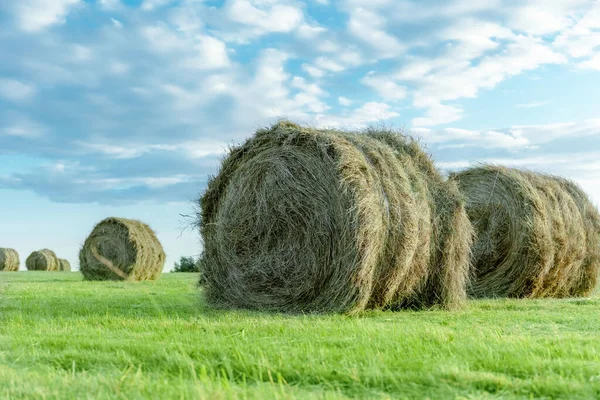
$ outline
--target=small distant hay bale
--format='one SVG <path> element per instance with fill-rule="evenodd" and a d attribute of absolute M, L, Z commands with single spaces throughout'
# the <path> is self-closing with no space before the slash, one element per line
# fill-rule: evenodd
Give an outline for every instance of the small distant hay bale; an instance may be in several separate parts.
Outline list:
<path fill-rule="evenodd" d="M 161 275 L 165 262 L 165 253 L 161 244 L 152 229 L 146 224 L 140 221 L 120 218 L 107 218 L 96 225 L 86 240 L 79 254 L 80 270 L 87 280 L 123 280 L 136 281 L 157 279 Z"/>
<path fill-rule="evenodd" d="M 19 256 L 17 251 L 13 249 L 7 248 L 0 248 L 0 272 L 14 272 L 19 270 L 20 262 Z"/>
<path fill-rule="evenodd" d="M 472 262 L 474 275 L 469 293 L 475 297 L 510 297 L 527 298 L 588 296 L 596 286 L 600 269 L 600 215 L 583 191 L 574 183 L 562 178 L 504 167 L 484 165 L 451 175 L 467 198 L 467 211 L 476 231 Z"/>
<path fill-rule="evenodd" d="M 65 259 L 61 258 L 59 258 L 59 271 L 70 272 L 71 270 L 71 265 L 69 261 Z"/>
<path fill-rule="evenodd" d="M 43 249 L 36 251 L 32 252 L 26 261 L 26 268 L 30 271 L 59 271 L 59 261 L 54 251 L 47 249 Z"/>
<path fill-rule="evenodd" d="M 465 298 L 472 238 L 472 228 L 466 214 L 463 198 L 455 184 L 444 180 L 415 141 L 405 136 L 388 131 L 369 130 L 359 133 L 304 128 L 288 121 L 282 121 L 270 128 L 260 130 L 242 146 L 233 149 L 224 160 L 219 174 L 212 179 L 200 200 L 201 213 L 198 222 L 204 243 L 203 272 L 204 293 L 209 303 L 215 306 L 289 312 L 342 312 L 351 314 L 367 309 L 440 306 L 448 309 L 461 305 Z"/>

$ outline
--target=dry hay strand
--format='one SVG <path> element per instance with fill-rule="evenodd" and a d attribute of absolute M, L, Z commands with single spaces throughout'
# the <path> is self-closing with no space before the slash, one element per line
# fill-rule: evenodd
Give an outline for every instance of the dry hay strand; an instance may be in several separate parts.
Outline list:
<path fill-rule="evenodd" d="M 121 218 L 107 218 L 96 225 L 86 240 L 79 254 L 80 269 L 86 280 L 123 280 L 136 281 L 157 279 L 161 275 L 164 265 L 166 256 L 162 246 L 152 229 L 146 224 L 140 221 Z"/>
<path fill-rule="evenodd" d="M 59 271 L 70 272 L 71 270 L 71 265 L 69 261 L 65 259 L 61 258 L 59 258 Z"/>
<path fill-rule="evenodd" d="M 26 268 L 30 271 L 59 271 L 59 261 L 54 251 L 47 249 L 43 249 L 36 251 L 32 252 L 26 260 Z"/>
<path fill-rule="evenodd" d="M 19 255 L 17 251 L 13 249 L 7 248 L 0 248 L 0 272 L 14 272 L 19 270 L 20 262 Z"/>
<path fill-rule="evenodd" d="M 600 215 L 583 191 L 575 184 L 565 179 L 548 175 L 497 166 L 484 165 L 451 175 L 467 198 L 467 211 L 476 231 L 472 262 L 474 275 L 469 294 L 475 297 L 509 297 L 530 298 L 588 296 L 596 286 L 600 266 Z"/>
<path fill-rule="evenodd" d="M 243 145 L 233 149 L 223 161 L 219 174 L 212 178 L 200 201 L 199 225 L 204 244 L 203 276 L 205 297 L 213 306 L 289 312 L 343 312 L 351 314 L 367 309 L 437 306 L 449 308 L 460 305 L 465 299 L 472 228 L 466 215 L 463 200 L 454 183 L 444 181 L 427 156 L 411 138 L 390 132 L 370 130 L 362 134 L 304 128 L 287 121 L 282 121 L 270 128 L 260 130 Z"/>

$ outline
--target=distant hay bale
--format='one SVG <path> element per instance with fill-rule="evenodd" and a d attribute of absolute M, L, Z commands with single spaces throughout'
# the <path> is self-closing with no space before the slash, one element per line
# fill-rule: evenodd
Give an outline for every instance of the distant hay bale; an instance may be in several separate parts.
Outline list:
<path fill-rule="evenodd" d="M 26 268 L 30 271 L 59 271 L 59 261 L 54 251 L 47 249 L 43 249 L 36 251 L 32 252 L 26 260 Z"/>
<path fill-rule="evenodd" d="M 303 128 L 288 121 L 282 121 L 270 128 L 260 130 L 242 146 L 233 149 L 223 163 L 219 174 L 211 180 L 200 201 L 199 225 L 204 243 L 203 273 L 204 291 L 208 301 L 215 306 L 290 312 L 339 312 L 354 313 L 366 309 L 439 306 L 449 308 L 460 305 L 465 299 L 472 229 L 464 208 L 464 202 L 455 184 L 442 179 L 429 158 L 412 139 L 387 131 L 369 130 L 361 134 Z"/>
<path fill-rule="evenodd" d="M 59 271 L 70 272 L 71 270 L 71 265 L 69 261 L 65 259 L 59 258 Z"/>
<path fill-rule="evenodd" d="M 13 272 L 19 270 L 20 262 L 18 253 L 16 250 L 8 248 L 0 248 L 0 272 Z"/>
<path fill-rule="evenodd" d="M 140 221 L 120 218 L 107 218 L 96 225 L 86 240 L 79 254 L 80 270 L 87 280 L 127 280 L 136 281 L 157 279 L 162 272 L 166 257 L 163 249 L 153 230 L 146 224 Z"/>
<path fill-rule="evenodd" d="M 476 297 L 526 297 L 531 298 L 585 296 L 590 294 L 596 286 L 600 269 L 600 215 L 583 191 L 575 184 L 565 179 L 542 174 L 495 166 L 481 166 L 451 175 L 467 198 L 467 211 L 476 231 L 476 238 L 473 250 L 474 279 L 469 292 Z"/>

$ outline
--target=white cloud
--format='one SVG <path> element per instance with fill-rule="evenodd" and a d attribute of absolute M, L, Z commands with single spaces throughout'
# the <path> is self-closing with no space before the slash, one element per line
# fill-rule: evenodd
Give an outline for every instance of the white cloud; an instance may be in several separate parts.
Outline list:
<path fill-rule="evenodd" d="M 405 46 L 395 37 L 385 32 L 385 20 L 376 13 L 363 8 L 355 8 L 350 13 L 350 19 L 348 23 L 348 30 L 353 35 L 375 49 L 379 53 L 381 57 L 397 57 L 405 50 Z"/>
<path fill-rule="evenodd" d="M 148 40 L 152 50 L 162 53 L 180 52 L 178 60 L 174 65 L 179 65 L 185 68 L 198 69 L 213 69 L 226 67 L 230 65 L 227 47 L 225 43 L 214 37 L 202 34 L 197 34 L 192 36 L 180 34 L 163 25 L 157 25 L 144 27 L 141 32 L 144 37 Z"/>
<path fill-rule="evenodd" d="M 527 5 L 511 10 L 508 21 L 508 25 L 516 30 L 535 35 L 544 35 L 562 31 L 569 26 L 572 22 L 568 15 L 564 13 L 564 10 L 560 10 L 553 9 L 547 5 L 538 4 L 540 5 Z"/>
<path fill-rule="evenodd" d="M 412 121 L 417 126 L 427 126 L 453 122 L 461 119 L 462 111 L 455 107 L 444 105 L 443 102 L 465 98 L 475 98 L 481 89 L 491 89 L 508 78 L 535 69 L 544 64 L 558 64 L 567 62 L 565 57 L 549 48 L 543 41 L 532 37 L 516 36 L 514 41 L 506 45 L 502 52 L 482 57 L 477 64 L 466 60 L 461 62 L 454 59 L 452 51 L 434 59 L 417 60 L 406 66 L 395 75 L 402 80 L 410 80 L 415 87 L 414 94 L 414 105 L 419 108 L 428 108 L 426 115 Z"/>
<path fill-rule="evenodd" d="M 102 9 L 108 11 L 114 11 L 119 10 L 122 8 L 122 4 L 120 0 L 99 0 L 99 3 Z"/>
<path fill-rule="evenodd" d="M 471 147 L 500 148 L 508 150 L 535 148 L 558 139 L 565 138 L 572 139 L 589 136 L 600 136 L 600 119 L 593 119 L 580 122 L 538 125 L 516 125 L 506 129 L 498 130 L 471 130 L 451 128 L 440 129 L 414 128 L 412 132 L 422 137 L 426 142 L 439 145 L 443 147 Z"/>
<path fill-rule="evenodd" d="M 544 64 L 558 64 L 566 62 L 566 58 L 552 50 L 541 41 L 530 37 L 520 36 L 512 43 L 508 44 L 503 52 L 485 57 L 476 65 L 465 64 L 457 65 L 448 65 L 432 72 L 420 79 L 421 85 L 417 90 L 415 101 L 417 107 L 426 106 L 448 100 L 455 100 L 461 98 L 475 98 L 480 89 L 491 89 L 501 82 L 509 77 L 517 75 L 529 70 L 533 70 Z"/>
<path fill-rule="evenodd" d="M 121 75 L 125 74 L 129 72 L 131 68 L 130 64 L 118 61 L 114 61 L 108 64 L 108 71 L 112 74 L 117 75 Z"/>
<path fill-rule="evenodd" d="M 461 147 L 473 147 L 471 146 L 490 148 L 500 148 L 512 150 L 530 147 L 530 143 L 526 138 L 519 135 L 493 130 L 479 131 L 475 131 L 453 128 L 448 128 L 441 130 L 435 130 L 420 128 L 412 131 L 429 143 L 436 144 L 452 143 L 442 146 L 442 148 Z"/>
<path fill-rule="evenodd" d="M 11 122 L 10 122 L 5 126 L 0 126 L 0 134 L 11 136 L 21 137 L 26 138 L 36 138 L 45 134 L 47 130 L 44 126 L 37 122 L 25 116 L 21 115 L 14 115 Z"/>
<path fill-rule="evenodd" d="M 297 33 L 300 38 L 307 39 L 313 39 L 313 40 L 322 34 L 328 31 L 326 28 L 319 26 L 315 26 L 307 24 L 303 24 L 297 29 Z"/>
<path fill-rule="evenodd" d="M 317 127 L 325 127 L 351 129 L 358 129 L 363 128 L 371 124 L 391 119 L 400 116 L 388 104 L 376 102 L 369 102 L 364 104 L 360 107 L 353 110 L 349 113 L 338 116 L 318 115 L 315 119 L 315 123 Z"/>
<path fill-rule="evenodd" d="M 352 101 L 345 97 L 341 96 L 337 98 L 340 105 L 345 106 L 350 106 L 352 103 Z"/>
<path fill-rule="evenodd" d="M 191 158 L 203 158 L 212 155 L 221 155 L 226 153 L 228 149 L 228 143 L 221 141 L 214 140 L 208 139 L 203 139 L 196 141 L 191 141 L 185 142 L 177 146 L 181 149 Z"/>
<path fill-rule="evenodd" d="M 314 66 L 319 69 L 328 71 L 333 72 L 340 72 L 346 69 L 343 65 L 336 61 L 332 59 L 327 57 L 321 56 L 314 60 Z"/>
<path fill-rule="evenodd" d="M 151 11 L 157 8 L 159 8 L 169 4 L 172 0 L 144 0 L 141 5 L 141 9 L 145 11 Z"/>
<path fill-rule="evenodd" d="M 229 0 L 226 5 L 226 12 L 228 17 L 231 21 L 255 27 L 262 33 L 273 32 L 290 32 L 298 28 L 303 20 L 303 13 L 299 8 L 292 6 L 270 1 Z"/>
<path fill-rule="evenodd" d="M 567 52 L 572 57 L 578 58 L 594 56 L 600 52 L 600 2 L 595 7 L 588 12 L 570 28 L 560 33 L 552 44 L 557 48 Z"/>
<path fill-rule="evenodd" d="M 538 108 L 546 105 L 550 103 L 549 101 L 534 101 L 534 102 L 519 104 L 516 105 L 517 108 L 524 108 L 528 109 L 533 108 Z"/>
<path fill-rule="evenodd" d="M 0 79 L 0 96 L 10 101 L 15 102 L 21 102 L 29 100 L 35 95 L 37 91 L 35 86 L 21 82 L 21 81 L 9 79 Z"/>
<path fill-rule="evenodd" d="M 460 120 L 463 115 L 463 110 L 457 107 L 441 104 L 428 104 L 428 109 L 423 117 L 414 118 L 412 121 L 413 126 L 417 127 L 426 126 L 432 126 L 451 123 Z"/>
<path fill-rule="evenodd" d="M 137 144 L 133 146 L 125 146 L 102 143 L 76 142 L 76 146 L 77 144 L 85 154 L 96 153 L 104 154 L 116 159 L 131 159 L 140 157 L 147 153 L 155 151 L 174 151 L 178 148 L 172 145 L 158 144 L 153 144 L 141 145 Z"/>
<path fill-rule="evenodd" d="M 514 135 L 525 137 L 533 144 L 537 145 L 551 142 L 560 138 L 571 138 L 591 136 L 600 136 L 600 119 L 590 119 L 579 122 L 562 123 L 539 125 L 516 125 L 510 128 L 510 132 Z"/>
<path fill-rule="evenodd" d="M 81 62 L 85 62 L 91 60 L 93 57 L 93 51 L 89 47 L 77 44 L 72 46 L 71 55 L 71 60 L 78 63 Z"/>
<path fill-rule="evenodd" d="M 221 68 L 229 66 L 230 62 L 225 43 L 213 37 L 205 35 L 196 35 L 194 42 L 194 49 L 196 54 L 182 61 L 182 65 L 188 68 L 201 69 L 210 69 Z"/>
<path fill-rule="evenodd" d="M 307 93 L 317 96 L 324 96 L 328 94 L 317 85 L 313 83 L 307 83 L 305 79 L 301 77 L 295 77 L 292 79 L 291 86 L 301 90 Z"/>
<path fill-rule="evenodd" d="M 361 81 L 362 83 L 374 89 L 379 96 L 386 100 L 392 100 L 392 101 L 405 99 L 407 95 L 407 89 L 404 87 L 399 85 L 390 78 L 386 77 L 377 76 L 375 72 L 371 70 Z"/>
<path fill-rule="evenodd" d="M 21 0 L 15 1 L 13 10 L 17 19 L 20 28 L 26 32 L 39 32 L 53 25 L 64 23 L 69 12 L 74 6 L 80 3 L 80 0 Z"/>
<path fill-rule="evenodd" d="M 591 69 L 600 71 L 600 52 L 599 54 L 579 64 L 579 67 L 585 69 Z"/>
<path fill-rule="evenodd" d="M 318 78 L 323 77 L 326 73 L 321 69 L 308 64 L 303 64 L 301 68 L 313 77 Z"/>
<path fill-rule="evenodd" d="M 111 22 L 112 22 L 114 27 L 118 29 L 119 29 L 123 28 L 123 24 L 118 20 L 114 18 L 111 18 Z"/>
<path fill-rule="evenodd" d="M 164 25 L 155 25 L 153 26 L 146 26 L 142 27 L 141 32 L 142 36 L 148 40 L 152 46 L 152 50 L 160 52 L 168 52 L 176 50 L 185 50 L 187 46 L 184 38 L 180 38 L 179 36 Z"/>
<path fill-rule="evenodd" d="M 422 22 L 430 20 L 445 19 L 454 19 L 465 16 L 469 16 L 480 12 L 491 11 L 495 11 L 502 7 L 502 0 L 449 0 L 426 6 L 421 2 L 410 0 L 346 0 L 350 7 L 355 7 L 357 6 L 386 8 L 385 12 L 392 23 L 409 22 Z"/>

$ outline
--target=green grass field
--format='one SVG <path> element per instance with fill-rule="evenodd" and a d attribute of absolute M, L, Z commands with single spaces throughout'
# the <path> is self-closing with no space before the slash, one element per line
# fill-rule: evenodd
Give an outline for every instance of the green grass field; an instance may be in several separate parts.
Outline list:
<path fill-rule="evenodd" d="M 514 300 L 471 301 L 466 309 L 455 312 L 371 312 L 358 317 L 273 315 L 239 311 L 227 312 L 210 310 L 202 303 L 194 274 L 165 274 L 156 282 L 129 283 L 117 282 L 83 282 L 80 273 L 21 272 L 0 274 L 0 399 L 197 398 L 223 399 L 230 398 L 429 398 L 436 399 L 539 398 L 600 399 L 600 296 L 588 299 L 518 301 Z"/>

